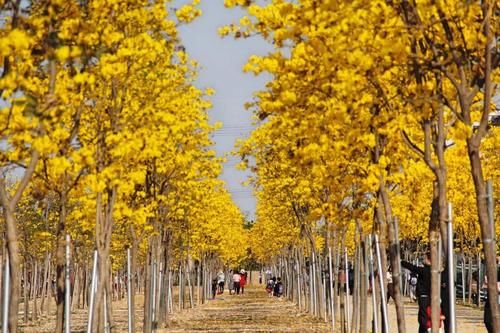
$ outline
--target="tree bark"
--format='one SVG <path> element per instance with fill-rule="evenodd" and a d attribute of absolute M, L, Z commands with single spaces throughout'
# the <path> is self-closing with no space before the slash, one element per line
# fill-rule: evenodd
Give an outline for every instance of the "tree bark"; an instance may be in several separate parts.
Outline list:
<path fill-rule="evenodd" d="M 406 331 L 404 310 L 404 306 L 402 298 L 401 283 L 401 278 L 400 265 L 399 261 L 401 260 L 399 253 L 397 236 L 395 232 L 394 219 L 389 225 L 389 238 L 391 242 L 390 247 L 390 253 L 392 269 L 392 281 L 394 294 L 393 294 L 395 302 L 396 307 L 398 330 L 399 333 L 405 333 Z"/>
<path fill-rule="evenodd" d="M 360 298 L 361 302 L 360 317 L 361 315 L 360 329 L 360 333 L 367 333 L 368 314 L 367 309 L 367 305 L 369 301 L 368 296 L 368 271 L 369 273 L 368 264 L 367 245 L 363 238 L 361 242 L 362 252 L 361 256 L 362 256 L 360 271 L 361 269 L 361 296 Z"/>
<path fill-rule="evenodd" d="M 38 266 L 38 261 L 34 259 L 34 272 L 33 285 L 33 305 L 32 320 L 37 322 L 38 318 L 38 304 L 37 299 L 39 287 L 39 280 L 40 280 L 39 276 L 39 272 L 40 270 Z"/>
<path fill-rule="evenodd" d="M 9 333 L 17 333 L 19 300 L 20 296 L 20 279 L 21 281 L 20 271 L 21 263 L 19 253 L 20 253 L 19 244 L 17 237 L 17 229 L 14 214 L 10 207 L 4 207 L 4 214 L 6 222 L 6 228 L 7 244 L 9 258 L 10 278 L 10 293 L 8 310 L 9 312 L 8 327 Z"/>
<path fill-rule="evenodd" d="M 145 266 L 145 279 L 144 284 L 145 282 L 144 291 L 144 306 L 143 333 L 150 333 L 152 328 L 151 317 L 150 319 L 151 303 L 151 278 L 152 256 L 152 252 L 151 254 L 152 247 L 150 243 L 146 258 Z"/>
<path fill-rule="evenodd" d="M 23 265 L 23 282 L 24 280 L 23 287 L 23 295 L 24 315 L 24 320 L 25 326 L 28 322 L 29 316 L 29 294 L 28 283 L 29 283 L 27 263 L 27 259 L 25 257 Z"/>
<path fill-rule="evenodd" d="M 60 198 L 59 217 L 56 233 L 57 244 L 56 257 L 56 322 L 55 333 L 63 333 L 65 314 L 64 310 L 65 304 L 65 264 L 66 266 L 65 257 L 65 248 L 66 244 L 65 233 L 66 207 L 67 196 L 64 188 L 60 193 L 59 200 Z"/>
<path fill-rule="evenodd" d="M 4 177 L 0 179 L 0 200 L 2 204 L 6 227 L 6 237 L 11 281 L 11 285 L 9 301 L 9 314 L 8 325 L 9 333 L 17 333 L 18 323 L 18 312 L 21 288 L 20 283 L 21 278 L 20 273 L 21 266 L 19 241 L 18 237 L 17 222 L 15 216 L 15 209 L 34 172 L 37 163 L 39 159 L 39 153 L 36 151 L 32 151 L 30 163 L 23 176 L 12 198 L 7 194 L 5 181 Z"/>
<path fill-rule="evenodd" d="M 132 332 L 133 333 L 135 332 L 135 297 L 136 291 L 137 269 L 137 262 L 138 250 L 139 244 L 135 239 L 132 243 L 131 254 L 131 265 L 130 272 L 131 270 L 130 277 L 131 281 L 130 282 L 130 290 L 126 290 L 131 296 L 131 304 L 130 304 L 132 316 L 131 320 Z"/>
<path fill-rule="evenodd" d="M 476 202 L 481 232 L 481 236 L 483 241 L 483 251 L 485 256 L 488 294 L 488 299 L 492 315 L 494 331 L 500 333 L 500 317 L 497 300 L 495 296 L 498 294 L 497 287 L 497 271 L 495 246 L 496 247 L 494 228 L 490 226 L 488 218 L 488 209 L 486 200 L 487 194 L 482 169 L 482 165 L 478 149 L 475 149 L 473 145 L 468 142 L 468 152 L 471 165 L 471 169 L 476 193 Z M 478 281 L 478 293 L 480 289 L 482 281 Z"/>
<path fill-rule="evenodd" d="M 102 333 L 106 324 L 104 321 L 104 312 L 105 308 L 104 303 L 104 293 L 109 290 L 109 260 L 111 240 L 113 224 L 113 216 L 112 216 L 117 193 L 117 189 L 116 186 L 107 189 L 106 205 L 103 204 L 103 194 L 98 192 L 96 199 L 96 242 L 98 254 L 98 264 L 97 287 L 95 301 L 95 317 L 97 325 L 93 325 L 93 332 Z M 106 303 L 110 302 L 109 297 L 106 297 Z M 109 305 L 105 306 L 109 311 Z M 110 320 L 109 315 L 107 320 Z"/>

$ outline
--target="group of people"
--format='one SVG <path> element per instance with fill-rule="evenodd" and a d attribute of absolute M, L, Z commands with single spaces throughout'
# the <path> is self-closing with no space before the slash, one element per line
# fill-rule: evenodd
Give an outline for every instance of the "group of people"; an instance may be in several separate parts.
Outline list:
<path fill-rule="evenodd" d="M 244 293 L 245 286 L 247 283 L 248 274 L 243 268 L 239 272 L 236 270 L 229 270 L 230 276 L 228 283 L 229 295 L 235 294 L 237 295 Z M 223 294 L 226 282 L 226 277 L 225 273 L 220 269 L 216 276 L 212 281 L 212 298 L 215 298 L 216 294 Z"/>
<path fill-rule="evenodd" d="M 266 290 L 267 292 L 269 297 L 275 296 L 276 297 L 280 297 L 283 295 L 284 287 L 280 277 L 275 278 L 274 276 L 268 280 L 266 284 Z"/>

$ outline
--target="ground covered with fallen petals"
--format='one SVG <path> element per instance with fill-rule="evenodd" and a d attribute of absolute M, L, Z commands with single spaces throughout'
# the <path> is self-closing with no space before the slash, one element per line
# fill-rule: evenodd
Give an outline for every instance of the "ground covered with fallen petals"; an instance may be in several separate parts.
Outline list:
<path fill-rule="evenodd" d="M 174 301 L 176 311 L 168 316 L 168 324 L 166 328 L 157 328 L 156 333 L 207 332 L 253 332 L 257 333 L 270 332 L 332 332 L 331 326 L 322 320 L 314 318 L 305 312 L 301 312 L 295 304 L 275 297 L 269 298 L 262 285 L 245 290 L 245 295 L 229 295 L 227 291 L 222 295 L 218 295 L 215 300 L 210 300 L 205 304 L 192 309 L 177 310 L 177 305 Z M 457 332 L 463 332 L 486 333 L 482 319 L 483 314 L 482 310 L 474 307 L 457 305 Z M 34 322 L 26 324 L 20 322 L 21 332 L 30 333 L 53 333 L 55 321 L 55 307 L 52 303 L 50 316 L 43 316 Z M 113 323 L 112 332 L 127 332 L 127 306 L 126 299 L 113 302 Z M 75 309 L 72 313 L 71 333 L 82 333 L 86 332 L 88 313 L 86 309 Z M 418 309 L 416 303 L 405 301 L 406 328 L 408 333 L 417 332 L 418 326 L 416 317 Z M 136 332 L 142 332 L 143 304 L 143 295 L 136 295 Z M 389 304 L 390 332 L 397 332 L 397 324 L 394 303 Z M 371 316 L 364 320 L 371 321 Z M 371 313 L 370 302 L 368 312 Z M 339 327 L 334 332 L 340 332 Z"/>

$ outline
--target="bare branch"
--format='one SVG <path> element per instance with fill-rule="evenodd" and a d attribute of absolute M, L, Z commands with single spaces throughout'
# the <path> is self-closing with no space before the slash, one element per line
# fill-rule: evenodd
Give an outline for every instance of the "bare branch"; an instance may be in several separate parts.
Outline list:
<path fill-rule="evenodd" d="M 407 133 L 403 130 L 401 130 L 401 134 L 403 138 L 404 141 L 409 148 L 421 158 L 424 159 L 425 157 L 424 151 L 421 150 L 409 137 Z"/>
<path fill-rule="evenodd" d="M 9 204 L 10 200 L 7 192 L 5 188 L 5 182 L 4 178 L 0 178 L 0 199 L 4 208 L 5 209 L 9 207 Z"/>
<path fill-rule="evenodd" d="M 35 170 L 35 168 L 40 156 L 39 152 L 37 150 L 33 150 L 31 154 L 31 159 L 27 169 L 25 170 L 24 174 L 10 203 L 9 204 L 11 205 L 11 209 L 12 209 L 16 206 L 20 199 L 25 189 L 29 183 L 33 174 Z"/>

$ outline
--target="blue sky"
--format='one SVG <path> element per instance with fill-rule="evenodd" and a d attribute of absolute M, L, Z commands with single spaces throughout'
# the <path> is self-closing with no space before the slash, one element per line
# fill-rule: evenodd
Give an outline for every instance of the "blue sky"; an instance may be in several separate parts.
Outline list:
<path fill-rule="evenodd" d="M 244 108 L 244 103 L 252 100 L 252 93 L 263 88 L 267 78 L 243 73 L 242 68 L 249 56 L 253 54 L 265 54 L 270 50 L 270 46 L 257 36 L 243 40 L 235 40 L 231 38 L 220 38 L 217 33 L 217 29 L 223 25 L 238 21 L 243 14 L 243 10 L 225 8 L 222 0 L 206 0 L 201 2 L 202 15 L 193 22 L 180 28 L 182 42 L 190 56 L 198 61 L 202 67 L 197 84 L 200 88 L 210 87 L 215 89 L 216 93 L 213 97 L 213 109 L 209 111 L 211 122 L 220 121 L 225 124 L 215 135 L 216 150 L 219 156 L 229 153 L 234 149 L 234 144 L 237 138 L 247 136 L 252 128 L 252 114 Z M 255 200 L 251 188 L 245 187 L 240 184 L 247 178 L 248 173 L 236 170 L 237 159 L 231 156 L 224 167 L 222 177 L 227 183 L 228 188 L 232 193 L 234 201 L 238 204 L 244 214 L 253 219 L 255 212 Z"/>

